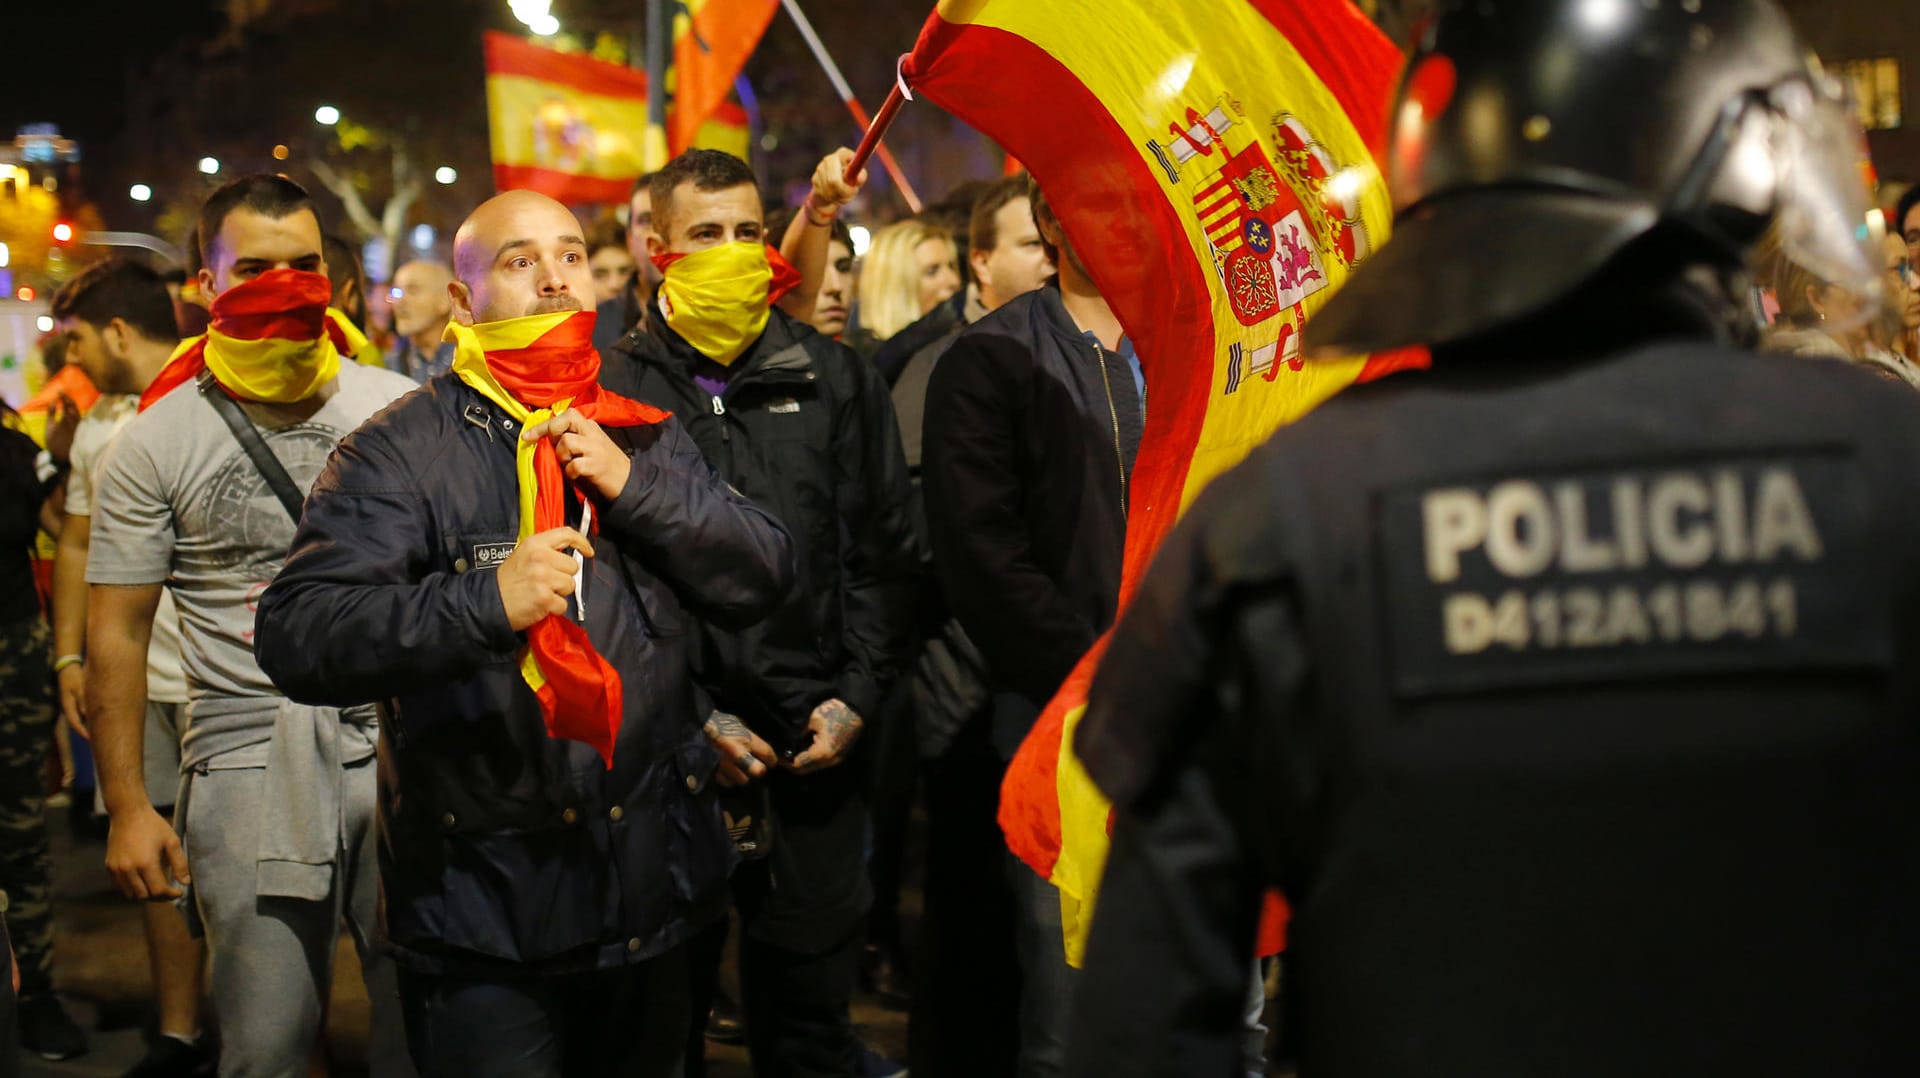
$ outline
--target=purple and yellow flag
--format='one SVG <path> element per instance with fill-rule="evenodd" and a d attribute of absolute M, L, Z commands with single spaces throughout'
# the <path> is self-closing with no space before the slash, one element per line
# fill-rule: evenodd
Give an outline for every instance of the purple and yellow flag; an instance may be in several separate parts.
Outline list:
<path fill-rule="evenodd" d="M 1034 175 L 1143 359 L 1151 405 L 1132 483 L 1121 603 L 1129 600 L 1160 541 L 1203 486 L 1272 434 L 1343 388 L 1410 362 L 1404 355 L 1307 364 L 1299 357 L 1300 328 L 1387 235 L 1392 208 L 1376 163 L 1401 55 L 1348 0 L 942 0 L 903 70 L 908 87 L 992 137 Z M 1077 965 L 1108 843 L 1109 807 L 1070 751 L 1098 650 L 1064 685 L 1022 747 L 1004 784 L 1000 820 L 1014 853 L 1061 889 L 1069 958 Z M 1269 943 L 1277 946 L 1278 917 L 1270 919 Z"/>

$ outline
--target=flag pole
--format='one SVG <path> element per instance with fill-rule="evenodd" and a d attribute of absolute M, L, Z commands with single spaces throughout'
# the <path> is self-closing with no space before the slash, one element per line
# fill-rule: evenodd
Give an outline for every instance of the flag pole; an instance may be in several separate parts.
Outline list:
<path fill-rule="evenodd" d="M 672 14 L 666 0 L 647 0 L 645 11 L 646 29 L 644 42 L 646 71 L 648 79 L 647 125 L 642 146 L 644 166 L 649 172 L 664 167 L 669 158 L 667 132 L 666 75 L 672 41 Z"/>
<path fill-rule="evenodd" d="M 796 0 L 781 0 L 782 4 L 848 109 L 865 133 L 848 173 L 856 177 L 871 156 L 877 156 L 912 212 L 919 213 L 922 208 L 920 199 L 891 153 L 881 142 L 882 136 L 897 114 L 905 99 L 897 83 L 876 118 L 868 115 Z"/>

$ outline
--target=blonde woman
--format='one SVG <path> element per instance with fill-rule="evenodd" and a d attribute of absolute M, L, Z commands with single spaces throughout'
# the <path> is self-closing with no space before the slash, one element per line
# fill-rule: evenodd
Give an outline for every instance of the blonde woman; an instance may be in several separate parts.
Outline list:
<path fill-rule="evenodd" d="M 877 345 L 911 325 L 960 289 L 957 246 L 952 236 L 937 225 L 912 219 L 892 224 L 875 234 L 862 265 L 859 286 L 859 321 L 865 337 Z"/>

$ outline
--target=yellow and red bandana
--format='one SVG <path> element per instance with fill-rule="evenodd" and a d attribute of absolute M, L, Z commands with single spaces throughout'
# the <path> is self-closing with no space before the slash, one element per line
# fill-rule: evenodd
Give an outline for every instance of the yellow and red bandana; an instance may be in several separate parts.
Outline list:
<path fill-rule="evenodd" d="M 275 269 L 227 290 L 214 300 L 207 334 L 184 341 L 140 398 L 142 411 L 179 385 L 209 369 L 226 393 L 240 400 L 281 403 L 304 400 L 337 375 L 341 354 L 359 357 L 371 348 L 366 338 L 345 315 L 328 307 L 332 286 L 323 274 L 290 269 Z"/>
<path fill-rule="evenodd" d="M 594 311 L 543 314 L 474 325 L 450 323 L 445 336 L 457 346 L 452 373 L 528 429 L 570 408 L 603 426 L 626 427 L 661 423 L 670 413 L 607 392 L 599 386 L 600 356 L 592 344 Z M 618 673 L 594 648 L 583 626 L 562 615 L 547 615 L 529 629 L 521 659 L 521 676 L 539 699 L 549 736 L 592 744 L 610 769 L 623 714 L 623 687 Z M 520 540 L 564 525 L 566 482 L 550 440 L 516 442 Z"/>

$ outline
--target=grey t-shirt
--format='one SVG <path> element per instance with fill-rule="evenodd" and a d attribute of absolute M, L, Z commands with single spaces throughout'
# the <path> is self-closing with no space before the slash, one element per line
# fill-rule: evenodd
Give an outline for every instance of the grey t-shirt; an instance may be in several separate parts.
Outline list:
<path fill-rule="evenodd" d="M 284 563 L 295 525 L 212 405 L 191 382 L 176 389 L 129 422 L 110 447 L 96 480 L 88 583 L 132 586 L 166 583 L 178 606 L 190 702 L 280 696 L 256 663 L 252 648 L 257 600 Z M 309 490 L 338 441 L 390 402 L 417 386 L 403 375 L 346 361 L 323 407 L 302 421 L 270 404 L 246 406 L 268 445 L 300 490 Z"/>

